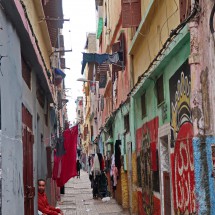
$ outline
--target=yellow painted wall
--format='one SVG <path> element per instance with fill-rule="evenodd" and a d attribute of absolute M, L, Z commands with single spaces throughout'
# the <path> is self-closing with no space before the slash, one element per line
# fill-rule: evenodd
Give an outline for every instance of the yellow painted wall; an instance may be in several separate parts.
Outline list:
<path fill-rule="evenodd" d="M 41 1 L 39 0 L 31 1 L 27 0 L 23 0 L 24 5 L 25 4 L 27 12 L 29 18 L 35 34 L 39 44 L 42 54 L 46 64 L 47 68 L 50 68 L 50 62 L 49 55 L 51 54 L 52 50 L 51 42 L 49 36 L 46 23 L 45 21 L 40 22 L 41 19 L 45 17 L 44 16 L 42 9 Z"/>
<path fill-rule="evenodd" d="M 137 180 L 138 182 L 137 175 L 137 157 L 136 152 L 133 152 L 132 155 L 132 191 L 133 189 L 132 198 L 132 213 L 136 214 L 138 211 L 138 198 L 136 189 L 137 185 Z"/>
<path fill-rule="evenodd" d="M 105 20 L 105 17 L 109 17 L 108 18 L 107 23 L 107 27 L 104 27 L 103 30 L 103 50 L 106 50 L 108 45 L 110 45 L 110 43 L 114 33 L 114 31 L 119 20 L 121 11 L 121 1 L 111 0 L 105 0 L 103 5 L 103 20 Z M 107 16 L 106 15 L 107 13 Z"/>
<path fill-rule="evenodd" d="M 144 18 L 144 16 L 150 3 L 153 2 L 150 12 L 146 18 L 142 28 L 139 33 L 130 53 L 134 55 L 133 61 L 134 67 L 134 83 L 136 83 L 139 76 L 145 72 L 149 65 L 162 47 L 162 45 L 166 40 L 168 38 L 171 31 L 173 29 L 179 24 L 179 10 L 178 1 L 170 0 L 142 0 L 141 2 L 142 10 L 142 14 Z"/>
<path fill-rule="evenodd" d="M 122 194 L 122 207 L 126 209 L 129 208 L 129 196 L 128 183 L 128 179 L 127 172 L 124 171 L 122 167 L 121 169 L 121 178 Z"/>
<path fill-rule="evenodd" d="M 147 8 L 148 8 L 151 1 L 154 1 L 152 0 L 141 0 L 141 14 L 142 18 L 143 16 L 146 12 Z"/>

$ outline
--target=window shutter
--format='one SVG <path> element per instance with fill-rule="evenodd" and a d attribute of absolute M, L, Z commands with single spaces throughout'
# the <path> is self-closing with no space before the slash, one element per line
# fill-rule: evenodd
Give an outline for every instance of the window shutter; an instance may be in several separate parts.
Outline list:
<path fill-rule="evenodd" d="M 131 5 L 131 19 L 132 17 L 131 23 L 131 27 L 138 27 L 141 21 L 141 4 L 140 0 L 135 0 L 137 1 L 133 1 L 133 3 Z"/>
<path fill-rule="evenodd" d="M 102 63 L 104 64 L 98 65 L 97 70 L 97 75 L 99 72 L 99 88 L 104 88 L 106 87 L 107 79 L 107 72 L 109 69 L 109 67 L 107 63 Z"/>
<path fill-rule="evenodd" d="M 112 53 L 119 52 L 121 47 L 121 46 L 120 42 L 116 42 L 118 43 L 114 43 L 112 46 Z M 119 66 L 113 64 L 112 67 L 113 76 L 115 76 L 115 72 L 116 74 L 117 72 L 122 70 L 123 69 Z"/>
<path fill-rule="evenodd" d="M 121 1 L 122 7 L 122 26 L 123 28 L 138 27 L 141 20 L 141 4 L 140 0 L 123 0 Z"/>
<path fill-rule="evenodd" d="M 65 69 L 66 68 L 65 59 L 66 58 L 60 58 L 60 65 L 61 69 Z"/>
<path fill-rule="evenodd" d="M 105 110 L 104 109 L 104 97 L 102 95 L 101 100 L 101 111 Z"/>
<path fill-rule="evenodd" d="M 122 27 L 125 28 L 130 28 L 131 26 L 131 11 L 130 4 L 128 0 L 122 0 Z"/>
<path fill-rule="evenodd" d="M 125 34 L 123 31 L 120 35 L 119 39 L 121 47 L 120 46 L 120 50 L 123 54 L 122 53 L 123 57 L 123 65 L 125 68 L 127 60 L 127 55 L 126 57 L 127 53 L 126 46 L 126 41 Z"/>

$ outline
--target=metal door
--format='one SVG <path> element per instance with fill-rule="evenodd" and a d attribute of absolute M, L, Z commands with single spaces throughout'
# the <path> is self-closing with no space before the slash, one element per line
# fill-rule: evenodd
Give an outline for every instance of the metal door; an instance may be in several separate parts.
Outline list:
<path fill-rule="evenodd" d="M 163 172 L 164 189 L 164 214 L 166 215 L 170 215 L 171 213 L 171 198 L 170 183 L 170 176 L 168 172 Z"/>
<path fill-rule="evenodd" d="M 23 105 L 22 110 L 22 115 L 23 129 L 22 133 L 23 149 L 23 175 L 24 195 L 24 205 L 25 215 L 34 215 L 34 203 L 35 189 L 33 185 L 33 146 L 34 138 L 31 131 L 32 125 L 32 117 L 31 115 Z"/>

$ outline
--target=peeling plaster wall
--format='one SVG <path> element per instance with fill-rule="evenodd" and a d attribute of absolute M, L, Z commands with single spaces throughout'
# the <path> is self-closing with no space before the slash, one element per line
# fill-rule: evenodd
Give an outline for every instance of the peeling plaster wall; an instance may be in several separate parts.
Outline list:
<path fill-rule="evenodd" d="M 160 63 L 151 76 L 150 80 L 146 80 L 145 85 L 141 86 L 134 97 L 134 106 L 135 116 L 134 125 L 136 136 L 136 149 L 138 153 L 140 151 L 143 143 L 143 135 L 141 130 L 144 125 L 152 132 L 156 132 L 156 129 L 148 125 L 152 120 L 153 118 L 157 118 L 158 129 L 161 129 L 163 125 L 171 124 L 173 111 L 177 117 L 177 115 L 173 110 L 176 104 L 173 98 L 181 92 L 182 99 L 178 99 L 181 101 L 186 101 L 189 110 L 189 99 L 176 87 L 182 86 L 181 90 L 187 93 L 187 90 L 191 88 L 186 85 L 180 83 L 187 83 L 187 80 L 184 76 L 184 69 L 188 69 L 181 66 L 185 64 L 189 67 L 187 60 L 190 53 L 190 38 L 186 26 L 180 35 L 177 36 L 175 41 Z M 166 137 L 169 151 L 169 164 L 167 165 L 164 160 L 168 153 L 163 150 L 161 143 L 156 140 L 157 146 L 159 142 L 160 149 L 159 154 L 159 162 L 161 165 L 161 171 L 163 172 L 168 169 L 170 174 L 170 183 L 171 200 L 172 206 L 171 210 L 176 212 L 181 209 L 181 213 L 187 213 L 195 211 L 194 194 L 194 184 L 192 180 L 188 180 L 190 176 L 194 177 L 193 165 L 190 164 L 191 170 L 183 173 L 187 176 L 183 179 L 186 181 L 182 183 L 183 178 L 178 171 L 178 166 L 184 162 L 184 158 L 180 156 L 180 140 L 186 137 L 186 133 L 182 130 L 178 139 L 171 140 L 170 136 L 171 130 L 169 126 L 169 132 L 166 131 Z M 159 207 L 161 213 L 164 214 L 164 210 L 160 208 L 160 205 L 164 206 L 164 193 L 165 187 L 162 188 L 163 184 L 163 174 L 160 173 L 160 193 L 156 192 L 152 192 L 156 195 L 153 194 L 155 205 L 150 207 L 151 212 L 139 205 L 139 215 L 144 209 L 146 213 L 151 214 L 154 209 L 157 213 Z M 160 105 L 157 104 L 156 89 L 155 83 L 157 78 L 163 73 L 164 95 L 164 102 Z M 142 118 L 141 107 L 141 96 L 145 90 L 146 96 L 146 116 Z M 177 183 L 189 185 L 191 193 L 190 195 L 183 199 L 181 194 L 186 188 L 186 186 L 179 187 L 174 185 Z M 186 149 L 186 154 L 191 161 L 192 159 L 192 137 L 188 144 L 184 144 L 181 140 L 182 145 L 190 145 Z M 141 202 L 140 195 L 141 191 L 138 191 L 138 201 Z M 138 171 L 139 178 L 142 178 L 142 173 Z M 187 212 L 184 208 L 189 205 L 189 209 Z M 179 162 L 174 162 L 174 155 L 177 160 Z M 139 166 L 138 170 L 140 169 L 139 160 L 136 165 Z M 177 145 L 170 144 L 175 141 Z M 164 167 L 170 165 L 169 168 Z M 143 199 L 147 199 L 144 195 Z M 183 203 L 183 208 L 180 207 Z M 183 168 L 187 168 L 184 165 Z M 156 149 L 158 149 L 158 145 Z"/>
<path fill-rule="evenodd" d="M 198 214 L 215 214 L 214 183 L 213 170 L 214 168 L 212 160 L 212 146 L 215 142 L 214 136 L 215 130 L 215 116 L 214 112 L 215 102 L 215 75 L 214 71 L 215 67 L 215 45 L 214 22 L 214 15 L 213 11 L 214 1 L 210 0 L 208 1 L 200 0 L 199 5 L 201 10 L 197 17 L 190 23 L 191 41 L 191 54 L 189 59 L 191 66 L 192 94 L 191 103 L 193 120 L 194 132 L 193 146 L 194 152 L 194 158 L 196 193 L 197 208 Z"/>
<path fill-rule="evenodd" d="M 16 32 L 9 21 L 5 17 L 1 9 L 0 10 L 0 27 L 4 28 L 0 32 L 0 41 L 1 47 L 0 54 L 8 57 L 2 59 L 0 68 L 2 73 L 0 75 L 1 97 L 1 108 L 2 116 L 1 114 L 2 130 L 2 178 L 2 214 L 16 215 L 18 210 L 20 214 L 24 214 L 23 173 L 23 164 L 22 166 L 23 159 L 22 136 L 21 104 L 22 96 L 22 82 L 20 48 L 20 42 Z"/>
<path fill-rule="evenodd" d="M 46 179 L 47 177 L 47 161 L 46 148 L 50 143 L 51 139 L 50 138 L 50 130 L 45 124 L 44 114 L 46 114 L 45 110 L 41 107 L 36 98 L 36 75 L 34 71 L 32 69 L 31 74 L 32 72 L 31 83 L 31 88 L 30 90 L 24 80 L 22 80 L 23 91 L 22 92 L 22 99 L 23 103 L 27 109 L 28 109 L 32 116 L 33 121 L 33 125 L 32 127 L 34 136 L 33 155 L 33 172 L 35 191 L 35 196 L 34 201 L 35 213 L 37 210 L 37 180 L 40 178 Z M 51 184 L 47 179 L 46 190 L 47 188 L 47 195 L 50 203 L 51 198 L 50 193 L 50 188 Z M 43 135 L 43 142 L 41 142 L 41 135 Z"/>
<path fill-rule="evenodd" d="M 33 117 L 33 124 L 34 144 L 33 153 L 34 173 L 33 171 L 35 191 L 36 190 L 34 205 L 36 214 L 37 208 L 37 182 L 38 176 L 41 177 L 46 178 L 47 171 L 46 166 L 46 153 L 45 144 L 48 144 L 50 139 L 49 130 L 45 125 L 44 116 L 45 113 L 36 100 L 36 76 L 34 71 L 32 71 L 32 77 L 31 81 L 32 85 L 32 89 L 30 90 L 22 78 L 21 65 L 21 53 L 20 40 L 16 32 L 10 23 L 5 17 L 3 12 L 0 10 L 0 25 L 3 29 L 0 32 L 0 43 L 1 47 L 0 54 L 8 57 L 2 59 L 0 68 L 2 72 L 0 75 L 1 97 L 2 105 L 1 103 L 2 119 L 2 147 L 1 145 L 2 153 L 2 214 L 16 215 L 18 210 L 20 214 L 24 214 L 23 174 L 23 156 L 22 133 L 22 113 L 21 108 L 23 103 L 27 108 Z M 46 139 L 42 148 L 38 147 L 39 142 L 36 134 L 38 126 Z M 41 119 L 40 125 L 37 124 L 37 115 L 39 115 Z M 38 154 L 41 154 L 40 158 L 38 161 Z M 49 189 L 49 185 L 48 183 L 47 189 Z M 41 169 L 38 168 L 40 165 Z"/>
<path fill-rule="evenodd" d="M 121 171 L 121 177 L 119 178 L 116 193 L 116 199 L 119 203 L 124 205 L 122 206 L 128 208 L 128 195 L 132 195 L 131 188 L 132 187 L 128 187 L 128 180 L 126 172 L 128 167 L 127 162 L 128 161 L 127 156 L 128 151 L 127 147 L 127 143 L 131 141 L 131 135 L 130 131 L 126 133 L 125 134 L 124 121 L 124 116 L 130 112 L 129 106 L 129 102 L 128 104 L 123 105 L 119 111 L 116 114 L 113 124 L 113 136 L 114 146 L 117 139 L 121 140 L 121 156 L 123 157 L 123 161 Z M 129 114 L 129 120 L 131 124 L 132 122 L 131 115 Z M 123 195 L 122 190 L 126 190 L 124 194 Z M 124 195 L 126 192 L 126 198 Z"/>

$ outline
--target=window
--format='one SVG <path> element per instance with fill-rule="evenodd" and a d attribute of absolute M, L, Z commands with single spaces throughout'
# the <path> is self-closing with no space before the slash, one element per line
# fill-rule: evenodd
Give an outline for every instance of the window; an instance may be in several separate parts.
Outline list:
<path fill-rule="evenodd" d="M 22 76 L 24 80 L 29 88 L 30 90 L 31 88 L 31 69 L 28 64 L 27 64 L 23 58 L 23 57 L 21 58 L 22 62 Z"/>
<path fill-rule="evenodd" d="M 146 93 L 142 94 L 141 99 L 141 107 L 142 113 L 142 117 L 143 119 L 146 115 L 146 103 L 145 98 L 145 94 Z"/>
<path fill-rule="evenodd" d="M 80 110 L 78 110 L 78 116 L 80 116 Z"/>
<path fill-rule="evenodd" d="M 126 37 L 124 32 L 121 32 L 121 33 L 117 41 L 112 46 L 112 53 L 118 52 L 119 56 L 119 60 L 116 64 L 112 64 L 112 70 L 114 78 L 113 81 L 118 77 L 118 73 L 119 71 L 123 71 L 126 66 L 127 60 L 126 42 Z"/>
<path fill-rule="evenodd" d="M 40 82 L 37 78 L 36 86 L 37 90 L 36 88 L 36 93 L 37 99 L 42 108 L 44 108 L 45 102 L 45 95 L 44 97 L 45 94 L 43 89 L 39 83 Z M 60 96 L 58 92 L 58 101 L 58 103 L 60 98 L 59 97 Z"/>
<path fill-rule="evenodd" d="M 163 75 L 161 75 L 157 80 L 156 84 L 157 98 L 157 103 L 158 105 L 162 103 L 164 100 L 164 96 L 163 81 Z"/>
<path fill-rule="evenodd" d="M 128 114 L 124 116 L 124 128 L 126 131 L 127 134 L 130 130 L 129 118 L 129 114 Z"/>
<path fill-rule="evenodd" d="M 93 141 L 93 137 L 94 131 L 93 130 L 93 126 L 91 126 L 91 141 Z"/>
<path fill-rule="evenodd" d="M 121 0 L 122 2 L 122 27 L 125 28 L 138 27 L 141 20 L 141 1 L 139 0 L 134 0 L 130 1 L 126 0 Z"/>

